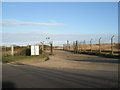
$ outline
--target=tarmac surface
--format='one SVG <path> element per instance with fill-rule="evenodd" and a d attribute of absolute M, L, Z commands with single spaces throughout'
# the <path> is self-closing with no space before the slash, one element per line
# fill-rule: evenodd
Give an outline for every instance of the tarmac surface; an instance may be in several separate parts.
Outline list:
<path fill-rule="evenodd" d="M 72 54 L 74 53 L 59 50 L 55 50 L 54 53 L 54 55 L 50 56 L 50 60 L 43 62 L 37 62 L 33 63 L 33 62 L 28 64 L 23 62 L 20 63 L 22 64 L 3 64 L 2 71 L 3 78 L 2 76 L 3 89 L 4 88 L 118 88 L 118 63 L 109 63 L 109 61 L 117 61 L 117 59 L 111 58 L 106 58 L 95 56 L 79 54 Z M 90 61 L 95 60 L 96 62 L 92 62 Z M 98 60 L 102 62 L 97 62 L 97 59 Z M 108 61 L 107 63 L 103 61 Z M 75 61 L 78 60 L 80 61 Z"/>

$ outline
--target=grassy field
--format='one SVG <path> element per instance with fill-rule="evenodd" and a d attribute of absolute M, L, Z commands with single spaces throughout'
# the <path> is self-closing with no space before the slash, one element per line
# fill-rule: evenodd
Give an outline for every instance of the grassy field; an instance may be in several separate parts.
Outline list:
<path fill-rule="evenodd" d="M 10 56 L 2 57 L 2 61 L 3 63 L 7 63 L 15 61 L 19 61 L 22 60 L 27 59 L 27 60 L 36 58 L 36 57 L 41 59 L 45 58 L 49 58 L 48 54 L 42 54 L 38 56 Z"/>

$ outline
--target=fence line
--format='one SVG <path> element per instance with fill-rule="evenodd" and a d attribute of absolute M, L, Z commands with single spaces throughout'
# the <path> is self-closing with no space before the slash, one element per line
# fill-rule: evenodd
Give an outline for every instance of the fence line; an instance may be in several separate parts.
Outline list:
<path fill-rule="evenodd" d="M 90 40 L 89 44 L 86 44 L 86 40 L 82 41 L 76 41 L 78 40 L 72 42 L 74 43 L 70 44 L 69 45 L 68 47 L 68 42 L 69 42 L 67 39 L 67 44 L 63 44 L 63 48 L 64 50 L 73 51 L 74 53 L 83 52 L 92 52 L 103 53 L 104 52 L 112 54 L 119 53 L 120 51 L 120 46 L 119 48 L 120 44 L 120 43 L 113 43 L 114 34 L 111 38 L 111 42 L 109 43 L 101 43 L 102 38 L 101 36 L 98 40 L 98 43 L 97 44 L 93 44 L 93 39 L 90 39 Z M 70 49 L 67 48 L 70 47 Z"/>

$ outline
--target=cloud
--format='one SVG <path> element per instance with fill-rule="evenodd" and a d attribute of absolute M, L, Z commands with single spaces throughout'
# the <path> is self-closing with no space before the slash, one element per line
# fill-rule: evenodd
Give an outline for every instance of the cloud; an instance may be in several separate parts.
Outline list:
<path fill-rule="evenodd" d="M 97 34 L 50 34 L 49 32 L 43 31 L 31 31 L 27 32 L 3 32 L 2 35 L 2 40 L 4 45 L 12 45 L 10 44 L 23 45 L 34 44 L 42 42 L 40 41 L 45 41 L 43 42 L 47 43 L 51 41 L 53 41 L 54 45 L 58 45 L 62 46 L 65 42 L 66 44 L 66 42 L 68 39 L 70 43 L 73 44 L 73 41 L 78 40 L 78 41 L 82 41 L 82 43 L 85 39 L 86 41 L 86 43 L 90 43 L 90 39 L 92 38 L 92 40 L 93 38 L 92 43 L 98 43 L 99 38 L 102 37 L 101 43 L 110 43 L 110 41 L 112 34 L 101 34 L 103 35 Z M 114 42 L 118 42 L 118 35 L 115 35 Z M 47 40 L 46 37 L 50 37 L 50 40 Z"/>
<path fill-rule="evenodd" d="M 47 23 L 35 22 L 31 22 L 21 21 L 13 19 L 4 19 L 6 20 L 2 20 L 2 24 L 1 22 L 0 25 L 7 26 L 22 26 L 31 25 L 44 26 L 65 26 L 67 24 L 56 23 L 58 22 L 52 23 Z"/>

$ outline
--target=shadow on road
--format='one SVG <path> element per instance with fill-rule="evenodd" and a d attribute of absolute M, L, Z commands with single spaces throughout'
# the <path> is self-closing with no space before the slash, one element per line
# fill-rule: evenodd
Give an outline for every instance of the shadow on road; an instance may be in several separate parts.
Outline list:
<path fill-rule="evenodd" d="M 9 81 L 7 82 L 2 82 L 2 89 L 5 89 L 12 88 L 12 90 L 16 90 L 14 89 L 15 87 L 14 83 L 13 83 Z"/>
<path fill-rule="evenodd" d="M 81 60 L 69 59 L 65 59 L 65 60 L 78 61 L 90 62 L 103 63 L 120 63 L 120 61 L 118 60 Z"/>
<path fill-rule="evenodd" d="M 96 71 L 92 72 L 87 70 L 88 71 L 82 70 L 79 71 L 81 72 L 71 71 L 71 69 L 66 71 L 54 69 L 38 67 L 36 67 L 29 65 L 16 65 L 18 66 L 12 65 L 3 65 L 3 81 L 2 85 L 3 89 L 6 88 L 13 88 L 17 87 L 14 85 L 20 86 L 18 87 L 24 88 L 24 84 L 26 88 L 34 88 L 32 87 L 41 88 L 65 88 L 63 87 L 72 88 L 85 88 L 89 87 L 96 88 L 104 88 L 102 87 L 110 88 L 117 87 L 117 82 L 118 82 L 117 78 L 116 75 L 114 76 L 114 74 L 112 76 L 112 73 L 114 73 L 116 72 L 110 72 Z M 111 78 L 111 77 L 116 77 L 116 78 Z M 9 80 L 11 81 L 7 82 L 5 82 Z M 33 82 L 30 82 L 31 81 Z M 12 83 L 13 82 L 15 83 Z"/>

